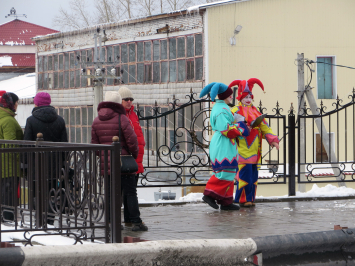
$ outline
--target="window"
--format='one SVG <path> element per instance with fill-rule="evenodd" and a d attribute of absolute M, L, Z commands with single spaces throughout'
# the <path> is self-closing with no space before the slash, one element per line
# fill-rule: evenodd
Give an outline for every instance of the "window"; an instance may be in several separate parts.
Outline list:
<path fill-rule="evenodd" d="M 64 55 L 64 69 L 67 70 L 69 69 L 69 55 L 70 54 L 66 53 Z"/>
<path fill-rule="evenodd" d="M 112 46 L 108 46 L 107 48 L 106 46 L 107 52 L 107 62 L 113 62 L 114 60 L 113 61 L 112 50 Z"/>
<path fill-rule="evenodd" d="M 316 149 L 315 158 L 315 162 L 329 162 L 328 156 L 322 140 L 321 139 L 321 134 L 317 133 L 315 133 L 315 140 L 316 138 L 315 145 L 315 151 Z M 329 137 L 329 132 L 326 137 L 326 141 L 330 142 L 330 153 L 334 152 L 335 151 L 334 140 L 334 134 L 332 131 L 330 134 L 330 140 Z"/>
<path fill-rule="evenodd" d="M 202 36 L 203 35 L 199 34 L 195 36 L 195 56 L 202 55 Z"/>
<path fill-rule="evenodd" d="M 128 57 L 127 44 L 123 44 L 122 46 L 121 44 L 121 63 L 128 63 Z"/>
<path fill-rule="evenodd" d="M 129 68 L 129 83 L 135 83 L 136 81 L 136 65 L 130 65 Z"/>
<path fill-rule="evenodd" d="M 153 82 L 155 83 L 159 83 L 160 79 L 160 63 L 158 62 L 154 62 L 153 65 Z"/>
<path fill-rule="evenodd" d="M 194 62 L 193 60 L 189 60 L 186 62 L 187 64 L 186 79 L 189 80 L 193 80 L 194 78 Z"/>
<path fill-rule="evenodd" d="M 335 87 L 335 69 L 332 65 L 334 61 L 335 61 L 333 57 L 317 57 L 317 85 L 318 99 L 334 99 L 336 98 Z"/>
<path fill-rule="evenodd" d="M 144 64 L 142 63 L 138 64 L 137 65 L 137 83 L 143 83 L 144 81 Z"/>
<path fill-rule="evenodd" d="M 105 85 L 111 86 L 121 84 L 167 83 L 172 82 L 193 82 L 203 79 L 203 37 L 200 33 L 186 36 L 168 37 L 161 39 L 157 39 L 118 44 L 114 46 L 105 46 L 97 50 L 97 59 L 102 62 L 106 62 L 101 66 L 106 69 L 106 73 L 110 73 L 113 68 L 116 68 L 116 75 L 120 75 L 121 79 L 105 79 Z M 93 69 L 94 53 L 94 49 L 86 49 L 62 53 L 58 53 L 46 56 L 38 56 L 37 67 L 40 74 L 38 88 L 51 89 L 63 89 L 86 87 L 91 87 L 93 84 L 92 80 L 81 74 L 81 68 L 86 69 L 86 74 L 93 73 Z"/>
<path fill-rule="evenodd" d="M 102 47 L 100 53 L 100 62 L 105 62 L 106 60 L 106 51 L 105 47 Z"/>
<path fill-rule="evenodd" d="M 63 70 L 63 54 L 59 54 L 59 70 Z"/>
<path fill-rule="evenodd" d="M 160 54 L 159 40 L 155 40 L 154 42 L 153 40 L 153 59 L 154 61 L 158 61 L 160 59 L 159 52 Z"/>
<path fill-rule="evenodd" d="M 121 76 L 120 67 L 116 67 L 116 76 Z M 121 79 L 114 79 L 114 85 L 117 85 L 121 83 L 120 80 Z"/>
<path fill-rule="evenodd" d="M 178 44 L 177 46 L 178 50 L 178 54 L 177 57 L 180 58 L 185 57 L 185 38 L 183 37 L 181 37 L 176 40 L 178 40 Z"/>
<path fill-rule="evenodd" d="M 147 64 L 143 67 L 145 67 L 144 80 L 145 83 L 151 83 L 152 81 L 152 66 L 151 64 Z"/>
<path fill-rule="evenodd" d="M 144 59 L 146 61 L 151 61 L 151 43 L 149 42 L 145 42 L 144 45 L 144 56 L 145 54 Z"/>
<path fill-rule="evenodd" d="M 43 56 L 39 56 L 38 59 L 38 72 L 43 72 Z"/>
<path fill-rule="evenodd" d="M 143 46 L 143 42 L 138 42 L 137 45 L 137 62 L 143 62 L 144 56 Z"/>
<path fill-rule="evenodd" d="M 71 69 L 75 68 L 75 54 L 74 53 L 70 53 L 70 67 Z"/>
<path fill-rule="evenodd" d="M 176 59 L 176 39 L 172 38 L 174 39 L 170 39 L 169 42 L 169 59 Z"/>
<path fill-rule="evenodd" d="M 136 52 L 135 43 L 131 43 L 130 45 L 129 43 L 129 62 L 135 62 L 136 60 Z"/>

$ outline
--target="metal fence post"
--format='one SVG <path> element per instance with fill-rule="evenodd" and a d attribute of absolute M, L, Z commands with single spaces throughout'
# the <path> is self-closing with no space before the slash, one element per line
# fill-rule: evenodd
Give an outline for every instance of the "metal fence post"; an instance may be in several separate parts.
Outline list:
<path fill-rule="evenodd" d="M 122 243 L 121 236 L 121 171 L 120 146 L 119 138 L 115 135 L 112 140 L 113 149 L 110 156 L 111 162 L 110 166 L 110 171 L 112 183 L 110 187 L 111 191 L 111 205 L 110 203 L 111 208 L 110 213 L 111 211 L 111 235 L 113 243 Z"/>
<path fill-rule="evenodd" d="M 288 117 L 288 163 L 289 173 L 288 192 L 288 196 L 294 196 L 296 195 L 295 186 L 296 186 L 295 181 L 296 176 L 295 173 L 295 167 L 296 169 L 295 162 L 296 155 L 295 142 L 295 117 L 293 107 L 291 103 L 291 108 Z"/>
<path fill-rule="evenodd" d="M 42 189 L 42 166 L 41 161 L 42 157 L 40 153 L 36 151 L 35 154 L 35 182 L 36 180 L 35 189 L 36 207 L 35 205 L 36 213 L 36 228 L 41 228 L 43 225 L 43 210 Z M 43 141 L 43 134 L 38 132 L 36 142 L 36 147 L 40 146 L 40 141 Z"/>

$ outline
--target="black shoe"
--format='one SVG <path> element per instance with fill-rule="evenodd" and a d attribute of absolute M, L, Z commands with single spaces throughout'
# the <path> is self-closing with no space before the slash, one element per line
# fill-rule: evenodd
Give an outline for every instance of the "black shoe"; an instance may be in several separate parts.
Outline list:
<path fill-rule="evenodd" d="M 133 223 L 133 226 L 132 231 L 148 231 L 148 227 L 142 222 L 140 223 Z"/>
<path fill-rule="evenodd" d="M 231 204 L 230 205 L 222 206 L 221 205 L 221 210 L 239 210 L 240 208 L 240 206 L 239 205 Z"/>
<path fill-rule="evenodd" d="M 202 200 L 212 207 L 212 208 L 216 209 L 219 209 L 219 207 L 216 203 L 214 199 L 209 196 L 204 195 L 202 198 Z"/>

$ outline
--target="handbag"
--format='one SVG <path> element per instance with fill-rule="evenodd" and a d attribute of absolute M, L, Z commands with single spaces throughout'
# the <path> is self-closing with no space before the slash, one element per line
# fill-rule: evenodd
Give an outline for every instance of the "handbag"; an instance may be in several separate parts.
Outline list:
<path fill-rule="evenodd" d="M 132 155 L 122 155 L 120 156 L 121 160 L 121 173 L 124 174 L 132 174 L 138 171 L 138 165 Z M 121 132 L 121 116 L 119 113 L 119 137 L 120 141 L 122 139 Z M 128 149 L 127 150 L 129 153 Z M 122 150 L 122 147 L 121 148 Z"/>

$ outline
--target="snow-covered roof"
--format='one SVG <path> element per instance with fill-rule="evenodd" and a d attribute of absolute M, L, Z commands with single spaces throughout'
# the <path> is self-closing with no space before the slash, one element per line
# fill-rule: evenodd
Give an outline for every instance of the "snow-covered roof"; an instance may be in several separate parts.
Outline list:
<path fill-rule="evenodd" d="M 12 92 L 14 93 L 21 99 L 34 97 L 36 93 L 36 77 L 35 73 L 31 73 L 1 81 L 0 82 L 0 90 L 4 90 L 8 92 Z"/>
<path fill-rule="evenodd" d="M 186 9 L 176 10 L 166 13 L 159 14 L 155 14 L 150 16 L 133 18 L 131 19 L 127 19 L 115 22 L 99 24 L 76 30 L 65 31 L 56 33 L 49 34 L 42 36 L 37 36 L 32 38 L 32 40 L 37 41 L 47 39 L 57 38 L 65 36 L 74 35 L 80 33 L 84 33 L 94 31 L 98 28 L 107 28 L 119 26 L 127 24 L 132 24 L 146 20 L 150 20 L 159 19 L 163 16 L 170 16 L 175 14 L 178 15 L 183 15 L 184 13 L 188 13 L 197 12 L 201 9 L 209 8 L 214 6 L 223 5 L 236 2 L 245 2 L 251 0 L 221 0 L 223 1 L 218 1 L 210 3 L 202 4 L 193 6 Z"/>
<path fill-rule="evenodd" d="M 17 19 L 16 19 L 0 25 L 0 45 L 8 45 L 12 46 L 17 45 L 32 45 L 36 44 L 30 39 L 38 35 L 43 35 L 58 32 L 57 30 L 51 29 L 38 25 Z"/>

